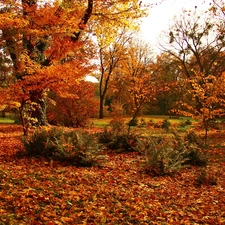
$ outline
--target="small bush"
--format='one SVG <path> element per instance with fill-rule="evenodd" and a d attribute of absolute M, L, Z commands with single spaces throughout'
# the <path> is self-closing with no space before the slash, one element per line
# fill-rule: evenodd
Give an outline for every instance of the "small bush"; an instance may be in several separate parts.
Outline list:
<path fill-rule="evenodd" d="M 186 121 L 182 122 L 180 122 L 178 126 L 184 128 L 184 127 L 192 125 L 192 123 L 188 118 Z"/>
<path fill-rule="evenodd" d="M 142 127 L 147 125 L 147 123 L 145 119 L 143 118 L 141 118 L 140 122 L 140 126 L 142 126 Z"/>
<path fill-rule="evenodd" d="M 166 119 L 164 120 L 163 120 L 161 124 L 161 128 L 162 128 L 167 131 L 170 129 L 171 125 L 170 121 Z"/>
<path fill-rule="evenodd" d="M 113 117 L 111 121 L 110 120 L 110 125 L 112 129 L 112 133 L 120 133 L 125 131 L 125 129 L 124 118 L 122 117 Z"/>
<path fill-rule="evenodd" d="M 106 144 L 112 141 L 113 134 L 112 130 L 109 130 L 105 125 L 104 130 L 104 131 L 97 134 L 98 139 L 100 143 L 105 144 Z"/>
<path fill-rule="evenodd" d="M 180 122 L 178 125 L 178 127 L 183 128 L 187 127 L 186 126 L 185 122 Z"/>
<path fill-rule="evenodd" d="M 106 145 L 107 147 L 108 148 L 112 150 L 116 150 L 120 152 L 132 152 L 137 150 L 136 148 L 138 141 L 138 137 L 135 135 L 134 134 L 120 133 L 121 134 L 114 135 L 111 142 L 110 142 Z"/>
<path fill-rule="evenodd" d="M 138 135 L 128 132 L 125 128 L 121 129 L 120 127 L 116 127 L 106 128 L 105 126 L 104 132 L 97 134 L 99 142 L 105 145 L 108 149 L 115 150 L 122 152 L 126 151 L 127 152 L 135 151 L 137 150 L 136 148 L 138 140 Z"/>
<path fill-rule="evenodd" d="M 188 130 L 185 135 L 184 138 L 184 140 L 190 143 L 193 143 L 199 146 L 202 146 L 203 144 L 200 137 L 195 133 L 196 132 L 192 130 Z"/>
<path fill-rule="evenodd" d="M 47 118 L 48 122 L 52 125 L 59 125 L 69 127 L 85 127 L 89 120 L 89 118 L 96 114 L 97 110 L 97 106 L 98 104 L 94 95 L 95 88 L 92 84 L 83 80 L 76 84 L 68 87 L 68 91 L 66 95 L 61 95 L 58 93 L 50 91 L 47 98 Z"/>
<path fill-rule="evenodd" d="M 155 129 L 156 128 L 162 128 L 162 121 L 157 121 L 159 122 L 153 123 Z"/>
<path fill-rule="evenodd" d="M 36 156 L 41 156 L 50 157 L 53 155 L 54 151 L 54 147 L 51 143 L 55 141 L 56 140 L 60 139 L 63 134 L 63 130 L 60 128 L 55 128 L 41 127 L 41 128 L 34 129 L 36 130 L 29 136 L 26 136 L 21 139 L 25 148 L 26 152 L 27 155 Z"/>
<path fill-rule="evenodd" d="M 192 125 L 192 123 L 188 118 L 185 122 L 186 125 L 189 126 L 187 125 Z"/>
<path fill-rule="evenodd" d="M 210 120 L 209 123 L 209 128 L 215 129 L 218 130 L 219 129 L 219 125 L 218 121 L 214 118 Z"/>
<path fill-rule="evenodd" d="M 184 140 L 176 131 L 172 131 L 173 136 L 169 137 L 146 137 L 139 142 L 139 147 L 144 153 L 146 157 L 145 167 L 147 171 L 155 175 L 164 175 L 171 174 L 177 172 L 184 167 L 191 165 L 200 166 L 204 166 L 207 164 L 206 157 L 201 153 L 199 149 L 196 145 Z"/>
<path fill-rule="evenodd" d="M 187 159 L 186 164 L 196 166 L 201 166 L 199 167 L 206 166 L 208 162 L 208 158 L 207 155 L 203 154 L 198 148 L 194 147 L 193 148 L 190 144 L 189 150 L 187 154 L 185 156 Z"/>
<path fill-rule="evenodd" d="M 23 143 L 27 154 L 33 156 L 41 156 L 49 158 L 56 160 L 62 161 L 79 166 L 89 166 L 93 165 L 96 161 L 99 154 L 100 147 L 95 137 L 94 136 L 83 131 L 78 131 L 64 132 L 63 129 L 55 128 L 40 128 L 36 130 L 31 136 L 22 138 Z"/>
<path fill-rule="evenodd" d="M 165 137 L 152 137 L 143 145 L 146 158 L 146 162 L 145 165 L 146 171 L 151 173 L 155 176 L 170 174 L 171 174 L 180 170 L 184 166 L 186 159 L 184 156 L 186 152 L 186 151 L 185 147 L 184 149 L 177 148 L 175 142 L 171 142 L 171 139 L 169 139 Z"/>
<path fill-rule="evenodd" d="M 200 187 L 200 186 L 205 185 L 217 185 L 217 177 L 215 175 L 211 174 L 204 169 L 205 170 L 201 170 L 199 174 L 197 175 L 196 180 L 196 185 Z"/>

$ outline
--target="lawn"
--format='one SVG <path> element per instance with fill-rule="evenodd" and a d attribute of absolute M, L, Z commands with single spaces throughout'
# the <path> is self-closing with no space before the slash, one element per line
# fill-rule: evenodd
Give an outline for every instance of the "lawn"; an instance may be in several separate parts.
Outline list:
<path fill-rule="evenodd" d="M 0 124 L 10 124 L 14 123 L 14 120 L 13 120 L 9 118 L 0 118 Z"/>
<path fill-rule="evenodd" d="M 194 120 L 193 120 L 189 117 L 178 117 L 162 116 L 158 115 L 154 116 L 154 115 L 149 116 L 145 115 L 147 116 L 142 116 L 138 117 L 138 121 L 139 125 L 142 121 L 148 122 L 151 121 L 155 123 L 162 121 L 166 119 L 172 123 L 176 123 L 185 122 L 187 120 L 189 120 L 193 122 L 197 122 Z M 92 118 L 90 121 L 90 124 L 94 125 L 96 127 L 103 127 L 110 124 L 111 118 L 107 117 L 103 119 Z M 125 123 L 127 123 L 132 119 L 129 117 L 124 117 Z"/>
<path fill-rule="evenodd" d="M 22 135 L 22 128 L 17 125 L 0 125 L 0 224 L 31 224 L 35 225 L 42 224 L 50 225 L 59 224 L 68 224 L 79 225 L 83 224 L 94 225 L 101 225 L 106 224 L 110 225 L 147 224 L 186 224 L 225 224 L 225 158 L 224 131 L 212 133 L 210 137 L 216 144 L 210 146 L 207 151 L 211 156 L 210 163 L 206 169 L 208 174 L 216 178 L 216 185 L 204 184 L 200 186 L 195 182 L 202 172 L 203 168 L 193 167 L 184 169 L 174 176 L 154 177 L 146 173 L 143 169 L 144 156 L 134 153 L 119 153 L 104 151 L 105 158 L 98 165 L 87 168 L 78 168 L 73 166 L 63 165 L 55 161 L 39 158 L 17 157 L 16 153 L 24 148 L 18 138 Z"/>

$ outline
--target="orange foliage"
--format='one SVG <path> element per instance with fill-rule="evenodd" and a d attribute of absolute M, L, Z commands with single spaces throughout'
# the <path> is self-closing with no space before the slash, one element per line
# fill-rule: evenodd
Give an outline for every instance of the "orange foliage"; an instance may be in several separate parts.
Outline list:
<path fill-rule="evenodd" d="M 56 125 L 62 125 L 72 127 L 84 127 L 87 123 L 89 118 L 95 114 L 97 110 L 97 101 L 94 95 L 94 88 L 93 84 L 83 81 L 82 81 L 79 86 L 75 85 L 70 87 L 69 92 L 71 94 L 61 95 L 57 95 L 57 93 L 50 93 L 49 98 L 49 106 L 47 112 L 47 116 L 49 123 Z"/>
<path fill-rule="evenodd" d="M 70 95 L 70 85 L 74 88 L 79 88 L 80 82 L 90 71 L 94 52 L 91 44 L 91 40 L 88 40 L 84 30 L 97 32 L 98 28 L 109 25 L 117 29 L 123 24 L 127 24 L 128 20 L 141 17 L 143 14 L 137 1 L 110 2 L 89 0 L 87 1 L 53 1 L 50 3 L 46 3 L 35 1 L 24 1 L 20 2 L 1 1 L 0 28 L 2 32 L 1 41 L 7 49 L 12 61 L 16 83 L 11 85 L 11 90 L 7 92 L 11 100 L 20 102 L 21 106 L 21 113 L 25 115 L 24 110 L 34 101 L 33 109 L 29 108 L 34 112 L 33 115 L 37 113 L 42 117 L 44 123 L 43 115 L 45 110 L 43 99 L 48 91 L 52 90 L 59 95 Z"/>

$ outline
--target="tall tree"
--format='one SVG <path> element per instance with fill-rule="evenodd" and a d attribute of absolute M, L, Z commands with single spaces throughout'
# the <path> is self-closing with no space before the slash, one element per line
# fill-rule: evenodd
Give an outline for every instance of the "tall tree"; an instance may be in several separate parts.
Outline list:
<path fill-rule="evenodd" d="M 152 78 L 155 82 L 156 91 L 156 95 L 155 97 L 157 101 L 153 103 L 155 104 L 154 105 L 158 107 L 158 113 L 161 114 L 165 115 L 171 113 L 175 106 L 176 102 L 178 102 L 183 98 L 181 98 L 186 90 L 184 88 L 183 83 L 183 79 L 182 71 L 179 67 L 177 63 L 177 60 L 172 56 L 166 53 L 162 53 L 158 55 L 154 61 L 154 65 L 152 69 Z"/>
<path fill-rule="evenodd" d="M 107 93 L 110 85 L 110 83 L 113 79 L 113 76 L 115 76 L 117 68 L 119 67 L 119 63 L 125 59 L 124 54 L 125 47 L 128 42 L 131 38 L 131 37 L 132 36 L 127 34 L 127 29 L 123 29 L 120 31 L 115 33 L 116 36 L 114 41 L 112 42 L 108 42 L 105 38 L 105 34 L 106 30 L 102 31 L 103 39 L 101 35 L 98 38 L 99 58 L 100 62 L 99 69 L 100 67 L 99 90 L 100 101 L 99 108 L 99 117 L 101 120 L 104 116 L 104 104 L 106 96 Z"/>
<path fill-rule="evenodd" d="M 224 66 L 225 60 L 224 58 L 225 42 L 224 36 L 219 32 L 216 21 L 211 16 L 210 18 L 209 13 L 205 13 L 205 17 L 198 15 L 197 10 L 191 14 L 190 12 L 183 12 L 179 18 L 174 23 L 168 36 L 169 42 L 170 43 L 162 45 L 163 50 L 174 57 L 177 61 L 177 65 L 183 72 L 183 79 L 189 86 L 190 92 L 186 93 L 191 96 L 193 103 L 191 106 L 184 101 L 181 106 L 186 106 L 187 111 L 192 111 L 192 116 L 200 116 L 202 119 L 207 132 L 208 121 L 212 119 L 213 113 L 208 114 L 207 111 L 218 110 L 219 104 L 219 99 L 225 98 L 222 93 L 215 95 L 219 90 L 217 92 L 213 91 L 207 91 L 208 87 L 215 83 L 215 79 L 221 82 L 224 79 L 221 79 L 225 67 Z M 212 97 L 217 99 L 215 103 L 213 100 L 212 104 L 205 104 L 206 99 L 212 99 Z M 205 96 L 203 99 L 202 96 L 205 92 Z M 195 90 L 197 86 L 199 90 Z M 201 88 L 202 92 L 199 91 Z M 219 85 L 214 85 L 215 87 Z"/>
<path fill-rule="evenodd" d="M 149 102 L 154 97 L 155 93 L 155 88 L 154 81 L 151 76 L 153 63 L 153 55 L 150 46 L 146 43 L 141 40 L 131 39 L 126 47 L 126 51 L 124 52 L 125 56 L 124 60 L 120 62 L 120 71 L 117 75 L 117 81 L 121 83 L 117 85 L 124 85 L 124 89 L 127 89 L 128 93 L 127 93 L 130 97 L 130 103 L 132 106 L 132 113 L 131 124 L 135 120 L 141 111 L 146 102 Z"/>
<path fill-rule="evenodd" d="M 13 83 L 12 68 L 13 70 L 12 66 L 11 61 L 9 57 L 4 50 L 5 50 L 3 47 L 1 52 L 0 50 L 0 101 L 1 103 L 1 98 L 5 99 L 3 94 L 6 88 L 12 83 Z M 8 109 L 9 111 L 10 105 L 11 104 L 3 104 L 5 103 L 1 104 L 0 108 L 1 114 L 2 112 L 2 117 L 5 117 L 5 114 Z"/>
<path fill-rule="evenodd" d="M 1 42 L 5 44 L 13 64 L 15 77 L 17 78 L 17 83 L 13 90 L 17 90 L 17 99 L 20 103 L 21 114 L 24 114 L 24 109 L 28 106 L 31 116 L 36 118 L 36 123 L 41 125 L 46 123 L 45 113 L 46 109 L 45 98 L 47 89 L 55 88 L 62 93 L 66 92 L 66 86 L 69 84 L 79 84 L 79 81 L 88 71 L 87 65 L 90 60 L 84 54 L 86 40 L 83 35 L 89 28 L 88 24 L 97 27 L 111 25 L 119 27 L 131 18 L 139 18 L 142 14 L 138 2 L 129 0 L 121 1 L 86 0 L 76 1 L 71 1 L 67 0 L 61 1 L 53 1 L 50 3 L 45 3 L 34 0 L 11 1 L 1 0 L 0 25 L 1 35 L 0 33 Z"/>

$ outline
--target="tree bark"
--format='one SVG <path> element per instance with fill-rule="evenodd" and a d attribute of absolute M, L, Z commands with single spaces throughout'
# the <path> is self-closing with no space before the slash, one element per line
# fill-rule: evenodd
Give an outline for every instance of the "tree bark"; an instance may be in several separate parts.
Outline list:
<path fill-rule="evenodd" d="M 100 95 L 100 99 L 99 112 L 99 119 L 103 119 L 104 117 L 104 96 Z"/>
<path fill-rule="evenodd" d="M 46 103 L 45 99 L 43 95 L 43 92 L 38 93 L 36 92 L 32 93 L 30 99 L 33 104 L 34 102 L 34 107 L 32 107 L 31 118 L 33 118 L 37 119 L 37 122 L 34 124 L 40 126 L 46 125 Z"/>

